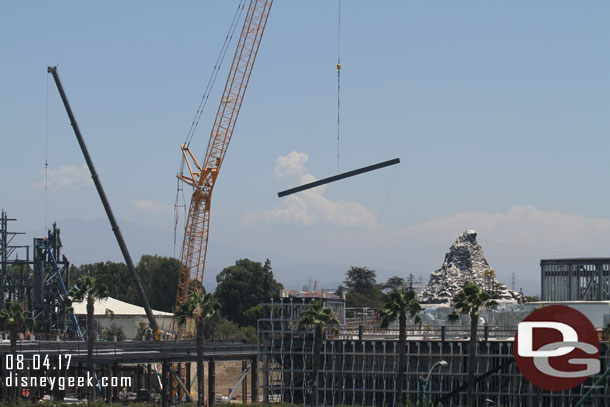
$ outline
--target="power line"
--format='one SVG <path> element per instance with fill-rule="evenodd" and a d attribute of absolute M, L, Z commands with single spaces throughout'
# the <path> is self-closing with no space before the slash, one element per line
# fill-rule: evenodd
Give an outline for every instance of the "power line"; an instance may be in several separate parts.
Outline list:
<path fill-rule="evenodd" d="M 189 145 L 192 139 L 208 100 L 212 89 L 222 65 L 235 31 L 237 27 L 242 13 L 245 6 L 245 0 L 242 0 L 238 5 L 232 21 L 217 59 L 211 75 L 207 83 L 194 118 L 188 133 L 184 144 Z"/>

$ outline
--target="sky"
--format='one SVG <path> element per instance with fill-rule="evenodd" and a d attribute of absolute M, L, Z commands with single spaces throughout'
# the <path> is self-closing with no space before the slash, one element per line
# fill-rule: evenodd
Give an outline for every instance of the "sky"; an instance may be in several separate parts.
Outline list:
<path fill-rule="evenodd" d="M 466 229 L 476 229 L 486 257 L 500 280 L 530 294 L 539 293 L 540 258 L 609 256 L 610 222 L 610 189 L 605 188 L 610 124 L 610 3 L 603 1 L 418 2 L 412 1 L 341 1 L 340 50 L 338 1 L 276 1 L 273 6 L 241 112 L 213 197 L 206 284 L 213 284 L 216 273 L 239 258 L 271 259 L 277 278 L 292 288 L 301 288 L 312 275 L 324 287 L 337 286 L 350 266 L 366 266 L 377 270 L 379 280 L 411 273 L 427 281 L 456 237 Z M 26 233 L 20 242 L 26 245 L 55 220 L 62 229 L 65 255 L 77 264 L 121 258 L 55 87 L 46 67 L 55 64 L 108 196 L 136 259 L 142 254 L 174 255 L 180 249 L 180 235 L 174 245 L 174 206 L 181 149 L 239 1 L 212 1 L 0 2 L 0 168 L 2 175 L 0 206 L 19 221 L 12 228 Z M 281 189 L 397 157 L 401 164 L 281 199 L 276 196 Z M 202 159 L 235 43 L 235 37 L 191 147 Z M 337 58 L 341 59 L 340 141 L 337 146 Z M 45 193 L 45 159 L 49 162 Z"/>

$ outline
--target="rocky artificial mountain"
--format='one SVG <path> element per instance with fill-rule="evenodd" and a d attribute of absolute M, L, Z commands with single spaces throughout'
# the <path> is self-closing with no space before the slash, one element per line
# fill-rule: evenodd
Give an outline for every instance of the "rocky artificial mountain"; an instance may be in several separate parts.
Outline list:
<path fill-rule="evenodd" d="M 503 284 L 497 281 L 489 264 L 484 257 L 482 248 L 476 239 L 477 233 L 473 230 L 467 230 L 458 237 L 448 251 L 441 267 L 432 273 L 428 284 L 418 295 L 418 301 L 423 304 L 449 304 L 454 296 L 462 287 L 466 281 L 473 281 L 497 299 L 504 303 L 520 303 L 524 302 L 523 294 L 509 289 Z"/>

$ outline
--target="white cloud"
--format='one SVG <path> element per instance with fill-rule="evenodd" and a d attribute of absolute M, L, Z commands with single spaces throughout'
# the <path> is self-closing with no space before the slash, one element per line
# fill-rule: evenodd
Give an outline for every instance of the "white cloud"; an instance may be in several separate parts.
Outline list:
<path fill-rule="evenodd" d="M 374 215 L 361 204 L 356 202 L 343 200 L 333 201 L 324 196 L 327 186 L 320 186 L 283 199 L 281 205 L 271 209 L 262 211 L 257 215 L 269 220 L 278 220 L 290 223 L 300 223 L 304 225 L 311 225 L 318 222 L 346 226 L 361 226 L 371 229 L 379 229 L 381 226 L 377 221 Z M 315 181 L 316 177 L 306 172 L 305 165 L 309 157 L 306 153 L 292 152 L 285 156 L 281 156 L 276 159 L 275 176 L 280 180 L 290 185 L 299 185 Z M 253 218 L 252 213 L 248 218 Z"/>
<path fill-rule="evenodd" d="M 157 214 L 160 213 L 171 213 L 173 210 L 173 205 L 161 203 L 156 201 L 146 200 L 133 200 L 135 201 L 130 201 L 130 205 L 145 212 Z"/>
<path fill-rule="evenodd" d="M 467 229 L 474 229 L 478 231 L 481 239 L 488 239 L 491 244 L 497 244 L 510 245 L 534 250 L 568 254 L 591 253 L 597 250 L 602 250 L 605 246 L 604 242 L 610 238 L 610 219 L 588 218 L 580 214 L 562 213 L 555 211 L 543 211 L 531 205 L 513 206 L 507 213 L 471 212 L 465 212 L 450 216 L 436 218 L 408 228 L 403 232 L 405 236 L 418 236 L 425 239 L 448 234 L 456 235 Z"/>
<path fill-rule="evenodd" d="M 81 166 L 60 166 L 57 168 L 48 168 L 47 173 L 47 185 L 49 190 L 55 190 L 76 189 L 93 185 L 87 166 L 83 165 Z M 33 184 L 35 188 L 44 189 L 45 185 L 45 170 L 41 170 L 39 180 Z"/>
<path fill-rule="evenodd" d="M 502 282 L 510 286 L 512 273 L 515 273 L 517 290 L 522 286 L 527 294 L 540 293 L 540 259 L 574 257 L 609 257 L 610 219 L 588 217 L 580 214 L 538 209 L 531 205 L 516 205 L 504 212 L 470 211 L 434 218 L 406 227 L 387 227 L 373 230 L 336 228 L 319 233 L 303 228 L 284 230 L 280 234 L 274 225 L 261 229 L 260 225 L 252 224 L 245 235 L 249 246 L 272 259 L 279 259 L 288 264 L 311 263 L 313 258 L 316 263 L 346 265 L 366 265 L 379 271 L 378 281 L 382 281 L 392 275 L 407 276 L 410 272 L 417 276 L 422 275 L 426 284 L 429 274 L 441 266 L 446 252 L 458 235 L 468 229 L 476 230 L 486 258 Z M 305 202 L 286 202 L 280 207 L 268 212 L 267 216 L 289 221 L 288 214 L 297 217 L 293 222 L 321 222 L 322 218 L 311 220 L 305 215 L 321 215 L 307 206 L 305 210 L 297 205 L 309 204 L 301 194 L 293 196 Z M 340 281 L 345 277 L 341 272 L 334 275 L 322 274 L 315 276 L 325 281 Z M 285 214 L 279 209 L 286 209 Z"/>

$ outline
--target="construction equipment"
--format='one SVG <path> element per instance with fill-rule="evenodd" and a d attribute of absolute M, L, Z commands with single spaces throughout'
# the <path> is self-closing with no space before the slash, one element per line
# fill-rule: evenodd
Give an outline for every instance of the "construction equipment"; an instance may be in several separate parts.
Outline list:
<path fill-rule="evenodd" d="M 155 339 L 158 340 L 160 330 L 155 319 L 130 255 L 113 213 L 90 156 L 81 133 L 70 106 L 65 93 L 55 66 L 55 67 L 48 67 L 48 72 L 52 74 L 54 80 L 67 113 L 69 118 L 78 142 L 85 159 L 92 178 L 105 210 L 115 236 L 128 268 L 132 275 L 136 288 L 144 307 L 151 329 L 153 330 Z"/>
<path fill-rule="evenodd" d="M 248 9 L 224 90 L 211 133 L 205 157 L 201 165 L 187 144 L 181 145 L 182 154 L 188 168 L 188 174 L 181 173 L 177 175 L 179 179 L 192 187 L 193 191 L 186 220 L 176 300 L 176 310 L 186 300 L 190 293 L 199 288 L 197 282 L 202 282 L 206 257 L 209 231 L 211 195 L 230 142 L 259 47 L 273 0 L 251 0 Z M 183 336 L 184 329 L 174 326 L 174 331 Z"/>

